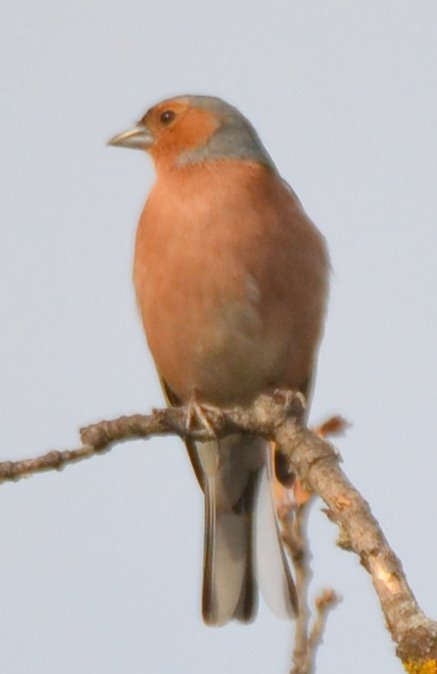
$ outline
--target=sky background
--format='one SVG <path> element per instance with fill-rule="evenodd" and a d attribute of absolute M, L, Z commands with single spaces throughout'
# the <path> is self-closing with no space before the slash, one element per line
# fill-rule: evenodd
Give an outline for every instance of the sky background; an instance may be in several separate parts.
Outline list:
<path fill-rule="evenodd" d="M 335 273 L 311 416 L 314 423 L 337 411 L 354 424 L 339 443 L 346 473 L 368 500 L 402 562 L 422 608 L 437 619 L 436 440 L 434 435 L 437 325 L 436 291 L 437 135 L 437 6 L 434 0 L 357 0 L 352 2 L 330 0 L 134 1 L 3 0 L 0 28 L 1 134 L 0 169 L 0 358 L 1 460 L 16 459 L 78 444 L 78 428 L 86 423 L 161 406 L 162 396 L 136 313 L 131 278 L 134 232 L 144 199 L 153 182 L 152 162 L 140 153 L 104 147 L 108 138 L 126 128 L 159 99 L 182 92 L 218 95 L 238 106 L 253 122 L 278 166 L 328 240 Z M 2 486 L 0 493 L 0 667 L 7 674 L 114 674 L 179 671 L 194 674 L 287 672 L 293 626 L 277 620 L 263 604 L 255 624 L 205 628 L 199 616 L 203 513 L 201 496 L 181 442 L 171 438 L 121 445 L 108 455 L 53 473 Z M 335 548 L 336 530 L 315 503 L 311 519 L 314 577 L 311 595 L 330 585 L 343 595 L 343 602 L 330 617 L 319 657 L 317 672 L 401 672 L 370 581 L 355 556 Z"/>

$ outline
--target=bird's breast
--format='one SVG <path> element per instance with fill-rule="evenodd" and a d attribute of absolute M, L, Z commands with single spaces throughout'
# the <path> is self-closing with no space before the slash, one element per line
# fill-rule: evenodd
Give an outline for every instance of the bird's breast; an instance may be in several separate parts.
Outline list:
<path fill-rule="evenodd" d="M 187 400 L 194 394 L 202 401 L 223 405 L 247 401 L 262 390 L 279 383 L 288 355 L 291 332 L 289 320 L 281 315 L 290 296 L 289 275 L 285 274 L 282 285 L 271 281 L 278 277 L 277 271 L 267 269 L 276 256 L 272 248 L 278 247 L 276 263 L 284 265 L 283 250 L 285 240 L 278 234 L 276 209 L 263 200 L 262 208 L 252 190 L 234 180 L 220 180 L 196 184 L 193 189 L 189 184 L 166 184 L 158 181 L 147 202 L 138 229 L 135 254 L 134 277 L 138 303 L 150 348 L 160 374 L 181 400 Z"/>
<path fill-rule="evenodd" d="M 178 243 L 177 234 L 168 247 L 163 242 L 158 256 L 136 256 L 136 283 L 138 302 L 151 351 L 160 373 L 181 399 L 185 400 L 195 393 L 199 399 L 220 404 L 251 397 L 252 391 L 262 387 L 261 360 L 269 360 L 272 349 L 268 347 L 260 304 L 261 291 L 253 278 L 232 250 L 219 250 L 207 236 L 189 237 L 185 234 Z M 270 361 L 265 368 L 271 370 Z"/>

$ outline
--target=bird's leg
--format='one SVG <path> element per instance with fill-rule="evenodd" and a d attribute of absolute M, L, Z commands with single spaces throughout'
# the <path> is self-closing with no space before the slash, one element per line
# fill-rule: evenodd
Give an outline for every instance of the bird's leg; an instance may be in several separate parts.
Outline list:
<path fill-rule="evenodd" d="M 195 392 L 187 404 L 186 429 L 189 432 L 193 430 L 195 426 L 199 426 L 215 436 L 214 424 L 220 415 L 220 411 L 216 407 L 209 405 L 199 403 Z"/>

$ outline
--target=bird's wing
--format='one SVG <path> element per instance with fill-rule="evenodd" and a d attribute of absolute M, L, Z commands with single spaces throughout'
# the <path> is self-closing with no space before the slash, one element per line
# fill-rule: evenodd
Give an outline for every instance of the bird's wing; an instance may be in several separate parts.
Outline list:
<path fill-rule="evenodd" d="M 202 491 L 205 491 L 205 476 L 200 459 L 198 450 L 194 441 L 188 438 L 184 440 L 193 469 Z M 160 375 L 160 380 L 167 403 L 172 406 L 181 406 L 183 403 L 172 390 L 164 379 Z"/>

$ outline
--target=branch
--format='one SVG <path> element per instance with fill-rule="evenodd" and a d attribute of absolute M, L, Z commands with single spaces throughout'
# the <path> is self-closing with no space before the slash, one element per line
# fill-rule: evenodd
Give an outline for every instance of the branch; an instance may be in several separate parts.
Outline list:
<path fill-rule="evenodd" d="M 310 609 L 308 598 L 308 589 L 312 576 L 310 542 L 307 534 L 309 510 L 314 501 L 315 494 L 309 491 L 301 484 L 300 480 L 294 476 L 286 482 L 290 487 L 286 489 L 275 483 L 274 490 L 275 503 L 280 523 L 282 537 L 293 563 L 296 588 L 298 598 L 299 610 L 296 621 L 292 668 L 290 674 L 313 674 L 316 670 L 316 654 L 322 638 L 329 611 L 336 606 L 340 599 L 334 591 L 326 589 L 315 599 L 315 616 L 310 627 L 314 609 Z M 321 437 L 343 433 L 349 424 L 345 420 L 338 416 L 329 419 L 313 431 Z"/>
<path fill-rule="evenodd" d="M 187 413 L 184 407 L 158 410 L 147 416 L 136 415 L 98 423 L 81 430 L 82 446 L 74 450 L 54 451 L 34 459 L 0 463 L 0 480 L 16 480 L 32 473 L 55 469 L 109 450 L 116 443 L 132 439 L 171 434 L 205 440 L 238 432 L 261 435 L 275 442 L 301 481 L 324 500 L 328 507 L 325 514 L 340 527 L 339 547 L 356 552 L 362 564 L 370 574 L 398 654 L 410 672 L 437 672 L 437 623 L 423 614 L 408 584 L 400 562 L 389 546 L 378 523 L 372 514 L 369 505 L 349 481 L 339 466 L 339 457 L 332 445 L 301 424 L 304 411 L 301 395 L 288 392 L 270 396 L 261 396 L 248 408 L 235 408 L 224 411 L 217 410 L 212 417 L 208 409 L 208 416 L 212 423 L 215 433 L 202 429 L 187 432 L 186 425 Z"/>
<path fill-rule="evenodd" d="M 333 590 L 326 589 L 315 599 L 315 615 L 312 626 L 310 627 L 312 614 L 308 602 L 308 589 L 312 574 L 310 563 L 310 547 L 307 534 L 307 524 L 309 509 L 313 499 L 307 501 L 302 505 L 293 500 L 288 506 L 284 504 L 278 511 L 281 524 L 282 536 L 293 563 L 296 588 L 299 604 L 299 611 L 296 620 L 295 636 L 293 654 L 293 664 L 290 674 L 312 674 L 316 671 L 315 664 L 317 651 L 322 639 L 324 629 L 329 611 L 337 605 L 339 598 Z"/>
<path fill-rule="evenodd" d="M 208 418 L 215 431 L 210 431 L 206 428 L 187 430 L 187 412 L 185 407 L 171 407 L 161 410 L 155 410 L 149 415 L 139 415 L 123 416 L 113 420 L 104 420 L 80 429 L 81 447 L 73 450 L 53 450 L 43 455 L 30 459 L 0 462 L 0 481 L 15 481 L 33 474 L 53 470 L 62 470 L 65 466 L 111 450 L 115 444 L 131 440 L 156 436 L 172 435 L 204 441 L 227 436 L 232 433 L 240 432 L 266 436 L 272 433 L 276 425 L 288 418 L 300 419 L 305 411 L 301 394 L 292 394 L 287 397 L 286 404 L 282 395 L 271 400 L 274 404 L 274 417 L 270 417 L 271 410 L 264 406 L 264 401 L 270 399 L 264 395 L 250 408 L 236 408 L 225 411 L 208 407 Z"/>

